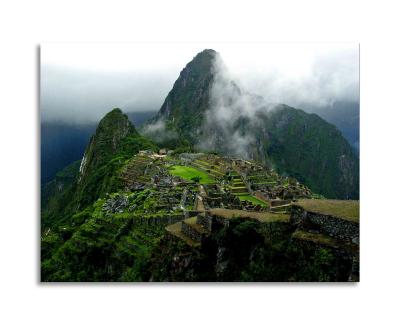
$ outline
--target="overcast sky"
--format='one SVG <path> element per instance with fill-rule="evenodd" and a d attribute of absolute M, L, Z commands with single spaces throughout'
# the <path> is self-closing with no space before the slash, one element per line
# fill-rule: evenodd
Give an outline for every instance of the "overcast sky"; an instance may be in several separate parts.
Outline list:
<path fill-rule="evenodd" d="M 105 113 L 115 107 L 120 107 L 124 112 L 137 111 L 158 110 L 182 69 L 196 54 L 206 48 L 211 48 L 219 52 L 232 76 L 243 89 L 265 97 L 268 102 L 283 103 L 300 108 L 313 107 L 327 109 L 336 101 L 359 102 L 359 51 L 358 44 L 342 43 L 160 43 L 85 43 L 79 44 L 67 43 L 41 45 L 41 116 L 44 121 L 63 121 L 73 123 L 82 123 L 98 121 Z"/>

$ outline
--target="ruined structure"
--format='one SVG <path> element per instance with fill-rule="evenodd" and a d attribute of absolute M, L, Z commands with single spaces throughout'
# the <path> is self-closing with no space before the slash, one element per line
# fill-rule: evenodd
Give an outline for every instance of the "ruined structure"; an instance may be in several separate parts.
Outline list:
<path fill-rule="evenodd" d="M 256 221 L 267 237 L 294 244 L 309 253 L 325 247 L 334 253 L 337 259 L 348 264 L 347 275 L 349 280 L 357 281 L 359 277 L 359 201 L 344 201 L 317 199 L 310 199 L 313 195 L 309 189 L 295 180 L 280 176 L 271 169 L 253 162 L 242 160 L 203 154 L 182 154 L 178 157 L 172 157 L 166 162 L 150 152 L 142 152 L 130 161 L 122 173 L 122 178 L 128 191 L 126 195 L 119 194 L 110 196 L 103 205 L 103 210 L 107 215 L 128 213 L 132 214 L 132 224 L 143 225 L 164 225 L 169 239 L 181 241 L 194 249 L 200 248 L 205 241 L 221 228 L 230 226 L 231 221 L 238 218 Z M 194 181 L 171 175 L 169 171 L 170 166 L 190 166 L 211 176 L 213 183 L 198 184 Z"/>

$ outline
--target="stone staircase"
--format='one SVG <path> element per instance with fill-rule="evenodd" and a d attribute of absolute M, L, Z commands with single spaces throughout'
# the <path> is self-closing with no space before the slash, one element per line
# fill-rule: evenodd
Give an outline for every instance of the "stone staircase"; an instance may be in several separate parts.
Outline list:
<path fill-rule="evenodd" d="M 244 183 L 242 178 L 240 175 L 236 174 L 234 175 L 232 175 L 232 179 L 230 187 L 230 191 L 235 195 L 237 196 L 242 195 L 249 195 L 249 193 L 245 183 Z"/>
<path fill-rule="evenodd" d="M 230 190 L 233 194 L 237 196 L 250 195 L 250 194 L 246 185 L 244 181 L 240 175 L 238 174 L 237 174 L 232 176 L 233 178 L 231 183 Z M 285 200 L 275 199 L 277 200 L 273 200 L 269 201 L 270 205 L 270 212 L 275 213 L 279 213 L 279 214 L 283 213 L 287 214 L 290 213 L 291 205 L 292 201 L 290 200 Z"/>

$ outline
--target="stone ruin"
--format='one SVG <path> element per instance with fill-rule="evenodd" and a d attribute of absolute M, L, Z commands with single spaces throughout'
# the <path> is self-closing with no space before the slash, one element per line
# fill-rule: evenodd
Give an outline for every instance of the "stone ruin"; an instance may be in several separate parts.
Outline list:
<path fill-rule="evenodd" d="M 125 187 L 125 191 L 132 191 L 141 190 L 147 187 L 147 186 L 151 180 L 151 175 L 156 172 L 156 164 L 150 159 L 146 156 L 138 155 L 131 160 L 126 166 L 122 172 L 121 177 Z"/>
<path fill-rule="evenodd" d="M 223 191 L 220 186 L 215 184 L 216 185 L 203 185 L 204 189 L 205 189 L 206 195 L 203 199 L 204 204 L 206 209 L 213 208 L 220 208 L 218 207 L 233 209 L 241 209 L 242 205 L 240 199 L 231 192 Z"/>
<path fill-rule="evenodd" d="M 288 236 L 288 240 L 295 243 L 304 250 L 305 254 L 312 254 L 321 248 L 328 248 L 334 255 L 339 260 L 343 263 L 341 279 L 351 281 L 358 281 L 359 277 L 359 222 L 358 217 L 350 220 L 343 216 L 336 216 L 325 213 L 320 213 L 306 209 L 299 205 L 294 204 L 291 208 L 290 216 L 281 215 L 275 218 L 273 214 L 267 214 L 261 222 L 270 224 L 268 228 L 271 232 L 271 236 L 280 232 L 275 230 L 283 226 L 286 232 L 284 236 Z M 173 239 L 178 238 L 184 241 L 189 245 L 193 247 L 198 247 L 202 245 L 204 239 L 221 226 L 229 227 L 229 210 L 225 209 L 211 209 L 190 218 L 186 218 L 179 222 L 166 227 L 167 232 Z M 238 216 L 256 218 L 262 214 L 254 212 L 244 212 L 241 216 L 239 210 L 232 213 Z M 335 202 L 339 205 L 346 201 Z M 321 204 L 324 204 L 326 200 L 321 200 Z M 358 201 L 353 204 L 359 205 Z"/>
<path fill-rule="evenodd" d="M 102 209 L 108 216 L 115 213 L 122 213 L 128 207 L 129 203 L 129 201 L 128 196 L 119 193 L 107 199 L 105 203 L 103 205 Z"/>
<path fill-rule="evenodd" d="M 252 202 L 245 200 L 240 200 L 238 196 L 228 190 L 222 190 L 220 185 L 215 184 L 213 185 L 203 185 L 206 193 L 203 197 L 203 201 L 206 209 L 215 208 L 219 208 L 234 209 L 250 211 L 262 211 L 267 209 L 259 205 L 256 205 Z"/>
<path fill-rule="evenodd" d="M 305 198 L 311 198 L 312 192 L 306 187 L 293 178 L 279 176 L 278 174 L 271 170 L 265 169 L 258 169 L 256 172 L 252 169 L 247 169 L 242 175 L 247 186 L 253 191 L 260 193 L 266 200 L 281 199 L 281 200 Z"/>
<path fill-rule="evenodd" d="M 157 187 L 172 187 L 177 182 L 177 178 L 170 175 L 166 169 L 158 167 L 157 172 L 153 175 L 151 179 L 151 183 Z"/>
<path fill-rule="evenodd" d="M 186 186 L 183 191 L 182 194 L 181 198 L 180 205 L 183 209 L 191 209 L 194 207 L 196 198 L 197 192 L 196 188 L 192 186 Z"/>

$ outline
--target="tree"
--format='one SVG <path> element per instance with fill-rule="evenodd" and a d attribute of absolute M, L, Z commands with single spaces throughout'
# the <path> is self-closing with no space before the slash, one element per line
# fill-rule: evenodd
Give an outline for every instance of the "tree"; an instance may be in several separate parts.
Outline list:
<path fill-rule="evenodd" d="M 201 177 L 197 176 L 193 177 L 190 179 L 196 183 L 199 183 L 201 179 Z"/>

